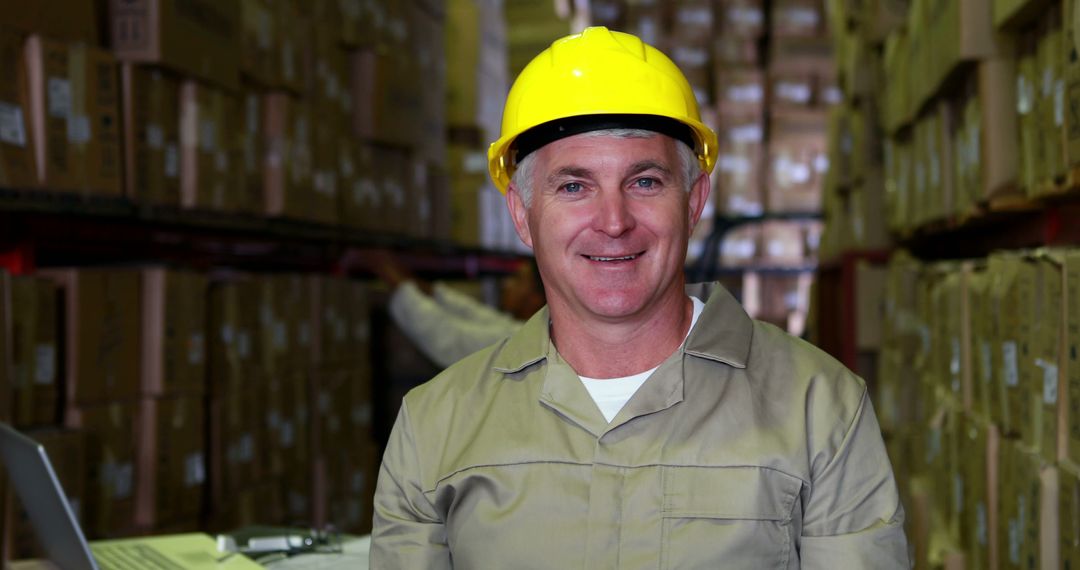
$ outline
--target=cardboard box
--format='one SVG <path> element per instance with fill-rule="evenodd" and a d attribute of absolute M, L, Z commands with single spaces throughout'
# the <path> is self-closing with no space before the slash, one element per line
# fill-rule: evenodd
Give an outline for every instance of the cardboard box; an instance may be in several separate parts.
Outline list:
<path fill-rule="evenodd" d="M 143 398 L 140 402 L 136 480 L 135 523 L 142 528 L 157 528 L 163 525 L 198 517 L 202 508 L 206 479 L 206 455 L 204 447 L 204 405 L 201 396 L 182 396 L 184 397 Z"/>
<path fill-rule="evenodd" d="M 259 368 L 266 376 L 266 382 L 279 383 L 292 379 L 296 370 L 294 358 L 299 352 L 297 348 L 300 344 L 300 340 L 296 338 L 296 321 L 292 318 L 298 308 L 291 305 L 294 301 L 298 302 L 294 295 L 290 295 L 289 282 L 293 276 L 274 276 L 261 278 L 256 282 L 258 303 L 257 352 L 261 360 Z"/>
<path fill-rule="evenodd" d="M 280 64 L 278 48 L 282 34 L 279 30 L 278 8 L 268 0 L 241 0 L 240 8 L 242 39 L 241 43 L 240 72 L 246 78 L 262 86 L 274 86 L 280 77 Z"/>
<path fill-rule="evenodd" d="M 827 168 L 826 118 L 820 113 L 795 114 L 788 112 L 782 115 L 774 112 L 771 120 L 769 148 L 769 180 L 767 191 L 766 210 L 772 212 L 815 212 L 821 210 L 823 181 Z"/>
<path fill-rule="evenodd" d="M 479 4 L 474 0 L 451 0 L 448 4 L 447 9 L 445 41 L 446 82 L 446 119 L 448 125 L 461 125 L 465 126 L 478 124 L 478 112 L 480 85 L 480 67 L 482 54 L 481 17 Z"/>
<path fill-rule="evenodd" d="M 320 119 L 316 117 L 314 123 L 312 193 L 306 201 L 309 203 L 307 217 L 312 220 L 331 225 L 339 222 L 337 206 L 341 188 L 339 170 L 339 159 L 337 146 L 341 140 L 340 122 L 324 117 Z"/>
<path fill-rule="evenodd" d="M 736 215 L 759 215 L 764 212 L 765 151 L 764 146 L 764 126 L 760 117 L 728 118 L 724 120 L 718 133 L 720 140 L 717 164 L 713 177 L 714 183 L 714 201 L 719 212 Z"/>
<path fill-rule="evenodd" d="M 1056 462 L 1063 449 L 1059 440 L 1060 408 L 1063 367 L 1065 363 L 1063 349 L 1064 318 L 1063 313 L 1063 256 L 1047 250 L 1039 255 L 1035 291 L 1035 312 L 1031 315 L 1034 321 L 1029 352 L 1031 381 L 1037 407 L 1035 420 L 1039 443 L 1038 448 L 1043 459 L 1051 463 Z"/>
<path fill-rule="evenodd" d="M 1002 442 L 997 427 L 983 420 L 965 416 L 962 427 L 961 445 L 964 452 L 960 454 L 963 509 L 963 516 L 960 521 L 960 544 L 968 554 L 971 568 L 997 568 L 999 559 L 998 542 L 995 538 L 998 525 L 1000 493 L 999 482 L 999 458 Z"/>
<path fill-rule="evenodd" d="M 138 271 L 122 269 L 56 269 L 41 272 L 43 276 L 55 281 L 62 290 L 65 340 L 64 361 L 67 411 L 72 412 L 71 406 L 101 405 L 107 402 L 134 400 L 139 384 L 141 346 L 141 285 Z M 70 412 L 65 423 L 71 427 L 80 427 L 70 423 Z"/>
<path fill-rule="evenodd" d="M 990 299 L 990 291 L 991 277 L 985 264 L 966 264 L 967 277 L 966 302 L 968 306 L 968 318 L 963 325 L 967 328 L 964 334 L 971 339 L 970 373 L 972 390 L 972 414 L 976 417 L 988 421 L 991 416 L 991 403 L 994 386 L 995 362 L 1001 361 L 995 351 L 997 344 L 993 338 L 990 324 L 994 316 L 989 312 L 993 309 Z"/>
<path fill-rule="evenodd" d="M 313 335 L 311 360 L 314 367 L 319 368 L 325 367 L 330 368 L 347 359 L 351 349 L 348 336 L 349 320 L 347 292 L 348 282 L 343 279 L 321 276 L 310 276 L 308 282 L 311 330 Z"/>
<path fill-rule="evenodd" d="M 423 102 L 423 86 L 418 84 L 419 72 L 416 61 L 405 53 L 406 48 L 397 45 L 377 50 L 359 50 L 350 54 L 349 60 L 353 109 L 353 119 L 352 123 L 354 135 L 362 139 L 406 147 L 415 147 L 424 134 L 422 130 Z"/>
<path fill-rule="evenodd" d="M 1020 145 L 1018 183 L 1029 194 L 1037 189 L 1042 167 L 1042 144 L 1037 121 L 1036 106 L 1038 85 L 1037 70 L 1037 60 L 1032 42 L 1024 41 L 1020 44 L 1018 56 L 1017 97 L 1018 122 Z"/>
<path fill-rule="evenodd" d="M 772 7 L 772 34 L 777 37 L 812 37 L 824 35 L 826 20 L 823 3 L 819 0 L 777 0 Z"/>
<path fill-rule="evenodd" d="M 24 38 L 21 33 L 4 28 L 0 32 L 0 66 L 13 71 L 11 78 L 0 86 L 0 185 L 11 188 L 28 188 L 36 185 L 38 173 L 36 161 L 35 144 L 31 137 L 31 103 L 27 70 L 25 65 Z"/>
<path fill-rule="evenodd" d="M 1041 313 L 1039 306 L 1041 284 L 1038 264 L 1033 259 L 1021 258 L 1016 280 L 1014 298 L 1016 302 L 1014 319 L 1018 353 L 1019 382 L 1014 391 L 1008 394 L 1011 417 L 1018 418 L 1016 424 L 1022 442 L 1032 450 L 1039 452 L 1041 431 L 1038 412 L 1042 393 L 1034 391 L 1036 385 L 1041 386 L 1042 372 L 1035 365 L 1035 354 L 1039 348 L 1036 315 Z"/>
<path fill-rule="evenodd" d="M 398 148 L 381 146 L 374 146 L 373 151 L 374 181 L 380 196 L 378 209 L 374 213 L 380 217 L 373 220 L 372 229 L 388 233 L 405 234 L 412 230 L 413 218 L 409 217 L 411 204 L 407 201 L 410 184 L 410 174 L 409 153 Z"/>
<path fill-rule="evenodd" d="M 313 71 L 309 65 L 307 55 L 315 36 L 311 19 L 303 13 L 305 5 L 288 2 L 276 2 L 278 55 L 279 73 L 276 85 L 296 95 L 305 95 L 312 89 Z"/>
<path fill-rule="evenodd" d="M 486 154 L 479 148 L 469 148 L 454 145 L 449 148 L 449 165 L 451 208 L 451 238 L 454 243 L 464 246 L 478 246 L 480 242 L 480 192 L 487 182 L 487 169 Z"/>
<path fill-rule="evenodd" d="M 366 229 L 372 226 L 372 213 L 378 208 L 380 197 L 375 185 L 373 157 L 373 150 L 371 146 L 357 141 L 351 137 L 345 137 L 339 148 L 341 168 L 343 180 L 339 197 L 341 204 L 341 217 L 344 224 L 352 229 Z"/>
<path fill-rule="evenodd" d="M 234 90 L 238 89 L 242 39 L 241 9 L 239 0 L 206 1 L 200 0 L 109 0 L 112 48 L 118 60 L 158 64 L 197 77 L 225 89 Z"/>
<path fill-rule="evenodd" d="M 1062 416 L 1062 430 L 1059 436 L 1063 439 L 1065 459 L 1076 465 L 1080 465 L 1080 415 L 1076 414 L 1080 407 L 1080 253 L 1071 250 L 1065 253 L 1063 261 L 1063 293 L 1061 306 L 1062 316 L 1064 321 L 1062 358 L 1063 393 L 1059 395 L 1059 401 L 1063 403 L 1061 407 Z"/>
<path fill-rule="evenodd" d="M 99 45 L 98 22 L 96 11 L 96 3 L 83 0 L 7 0 L 0 5 L 0 20 L 7 26 L 24 33 L 40 33 L 48 37 L 63 41 L 82 42 L 91 45 Z"/>
<path fill-rule="evenodd" d="M 77 521 L 81 526 L 85 522 L 87 454 L 85 435 L 80 431 L 48 428 L 39 430 L 24 431 L 24 434 L 41 444 L 45 449 L 54 470 Z M 3 541 L 4 551 L 9 560 L 18 560 L 34 558 L 46 558 L 46 554 L 40 547 L 38 536 L 24 510 L 19 499 L 11 492 L 9 500 L 5 501 L 3 524 L 4 534 Z"/>
<path fill-rule="evenodd" d="M 121 77 L 124 130 L 125 174 L 125 195 L 142 204 L 153 205 L 180 206 L 180 107 L 179 102 L 180 80 L 165 71 L 129 63 L 121 64 Z"/>
<path fill-rule="evenodd" d="M 884 317 L 885 293 L 885 285 L 887 274 L 887 270 L 884 266 L 876 265 L 861 261 L 856 264 L 856 275 L 855 279 L 856 289 L 856 345 L 859 350 L 879 350 L 882 344 L 880 323 Z"/>
<path fill-rule="evenodd" d="M 1060 491 L 1058 507 L 1060 526 L 1060 560 L 1063 568 L 1076 568 L 1080 561 L 1080 470 L 1073 463 L 1062 463 L 1058 466 Z"/>
<path fill-rule="evenodd" d="M 19 410 L 13 403 L 19 378 L 16 368 L 17 359 L 16 355 L 17 351 L 16 341 L 18 334 L 15 324 L 14 308 L 12 304 L 14 300 L 14 286 L 11 276 L 4 270 L 0 268 L 0 420 L 13 424 L 13 414 Z"/>
<path fill-rule="evenodd" d="M 314 130 L 309 110 L 304 103 L 283 92 L 269 93 L 264 99 L 266 153 L 263 164 L 264 196 L 264 214 L 271 216 L 315 219 L 313 208 L 313 176 Z"/>
<path fill-rule="evenodd" d="M 196 273 L 170 270 L 162 267 L 142 269 L 142 333 L 143 353 L 141 361 L 142 375 L 140 396 L 153 397 L 202 394 L 205 390 L 206 374 L 206 324 L 207 282 L 205 277 Z"/>
<path fill-rule="evenodd" d="M 381 457 L 378 447 L 372 441 L 356 438 L 352 452 L 347 456 L 344 479 L 345 488 L 340 494 L 341 502 L 335 501 L 332 505 L 344 505 L 344 527 L 348 532 L 363 533 L 370 532 L 373 515 L 373 499 Z"/>
<path fill-rule="evenodd" d="M 263 199 L 265 146 L 266 142 L 264 126 L 265 117 L 263 92 L 249 84 L 245 84 L 242 96 L 244 126 L 239 136 L 239 147 L 242 154 L 243 174 L 243 187 L 241 199 L 241 209 L 246 212 L 255 213 L 260 212 Z"/>
<path fill-rule="evenodd" d="M 340 38 L 343 45 L 352 48 L 376 43 L 381 32 L 379 27 L 385 19 L 382 14 L 384 8 L 381 3 L 362 0 L 338 0 L 338 8 L 340 15 Z M 452 17 L 453 3 L 448 3 L 447 10 L 447 21 Z"/>
<path fill-rule="evenodd" d="M 225 394 L 241 394 L 256 390 L 258 385 L 260 360 L 259 349 L 259 300 L 260 286 L 254 278 L 239 278 L 213 283 L 209 288 L 208 298 L 209 308 L 209 320 L 207 328 L 209 390 L 214 397 L 221 397 Z"/>
<path fill-rule="evenodd" d="M 716 94 L 720 113 L 722 117 L 734 115 L 743 116 L 760 116 L 764 109 L 765 99 L 765 82 L 763 73 L 759 70 L 754 68 L 735 68 L 725 67 L 716 70 Z"/>
<path fill-rule="evenodd" d="M 1037 176 L 1037 186 L 1029 193 L 1035 195 L 1053 192 L 1057 183 L 1063 182 L 1067 173 L 1066 162 L 1067 134 L 1065 130 L 1065 52 L 1061 9 L 1059 5 L 1056 10 L 1051 10 L 1042 20 L 1041 36 L 1036 51 L 1037 76 L 1035 121 L 1038 126 L 1042 168 Z"/>
<path fill-rule="evenodd" d="M 55 284 L 49 280 L 31 277 L 0 277 L 0 281 L 10 284 L 11 353 L 13 369 L 12 383 L 13 422 L 16 427 L 55 425 L 59 421 L 60 401 L 58 372 L 60 363 L 58 358 L 59 334 L 58 292 Z M 7 345 L 0 338 L 0 352 Z M 0 284 L 0 290 L 7 285 Z"/>
<path fill-rule="evenodd" d="M 238 494 L 258 483 L 262 461 L 260 451 L 263 447 L 261 424 L 262 418 L 258 391 L 224 391 L 210 399 L 208 410 L 210 435 L 207 461 L 208 491 L 215 511 L 226 509 Z"/>
<path fill-rule="evenodd" d="M 764 265 L 774 267 L 793 266 L 797 267 L 808 263 L 808 257 L 806 234 L 802 223 L 788 221 L 766 221 L 761 224 L 761 254 L 760 259 Z"/>
<path fill-rule="evenodd" d="M 119 87 L 115 61 L 108 52 L 80 44 L 68 45 L 35 34 L 25 43 L 31 99 L 31 121 L 39 184 L 51 189 L 110 195 L 121 195 L 121 168 L 119 118 Z"/>
<path fill-rule="evenodd" d="M 451 241 L 451 234 L 452 216 L 451 211 L 452 205 L 450 177 L 447 166 L 428 164 L 428 194 L 431 205 L 432 217 L 430 225 L 430 238 L 437 241 L 447 242 Z"/>
<path fill-rule="evenodd" d="M 87 445 L 86 508 L 83 528 L 89 540 L 130 535 L 134 528 L 135 518 L 135 485 L 140 474 L 136 472 L 136 429 L 139 425 L 137 403 L 132 402 L 114 402 L 82 407 L 72 407 L 67 410 L 67 427 L 79 429 L 86 435 Z"/>
<path fill-rule="evenodd" d="M 1020 418 L 1015 415 L 1016 404 L 1012 398 L 1020 384 L 1019 338 L 1019 325 L 1017 321 L 1017 305 L 1016 286 L 1021 266 L 1018 255 L 992 254 L 988 261 L 988 272 L 992 277 L 989 293 L 990 300 L 992 337 L 997 344 L 995 363 L 994 387 L 990 393 L 991 420 L 1002 428 L 1003 435 L 1016 436 L 1021 432 Z"/>
<path fill-rule="evenodd" d="M 1077 36 L 1080 32 L 1077 28 L 1076 23 L 1079 7 L 1073 2 L 1065 2 L 1064 23 L 1064 71 L 1065 88 L 1064 98 L 1066 142 L 1066 167 L 1070 170 L 1080 164 L 1080 55 L 1078 51 Z"/>
<path fill-rule="evenodd" d="M 181 188 L 180 203 L 183 208 L 225 211 L 242 210 L 243 180 L 243 169 L 237 167 L 243 153 L 243 136 L 241 106 L 239 99 L 223 91 L 186 79 L 180 87 L 180 110 Z"/>
<path fill-rule="evenodd" d="M 716 19 L 721 32 L 719 36 L 735 36 L 743 38 L 755 39 L 763 35 L 765 20 L 763 2 L 759 0 L 736 0 L 723 2 L 717 9 Z"/>
<path fill-rule="evenodd" d="M 986 200 L 1016 192 L 1019 171 L 1017 142 L 1016 104 L 1016 60 L 1008 57 L 981 60 L 978 64 L 978 107 L 980 112 L 977 127 L 982 134 L 979 143 L 980 153 L 978 163 L 972 168 L 981 173 L 981 199 Z"/>
<path fill-rule="evenodd" d="M 991 11 L 994 27 L 1004 30 L 1014 30 L 1030 22 L 1038 17 L 1046 7 L 1048 3 L 1038 0 L 993 0 Z"/>

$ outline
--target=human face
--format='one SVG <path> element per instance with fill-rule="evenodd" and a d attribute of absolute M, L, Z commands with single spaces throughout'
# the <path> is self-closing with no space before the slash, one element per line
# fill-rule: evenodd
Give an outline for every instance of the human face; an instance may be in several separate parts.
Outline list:
<path fill-rule="evenodd" d="M 537 151 L 531 204 L 526 207 L 512 184 L 506 197 L 518 233 L 524 243 L 533 249 L 544 281 L 548 303 L 552 311 L 567 310 L 573 316 L 618 321 L 648 316 L 685 298 L 683 269 L 688 237 L 698 220 L 709 192 L 708 175 L 701 175 L 686 188 L 675 140 L 662 134 L 643 139 L 625 137 L 576 135 L 550 143 Z"/>

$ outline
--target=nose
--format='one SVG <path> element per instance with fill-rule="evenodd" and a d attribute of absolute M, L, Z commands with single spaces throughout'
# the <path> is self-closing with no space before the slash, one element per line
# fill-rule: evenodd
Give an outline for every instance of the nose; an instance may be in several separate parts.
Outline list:
<path fill-rule="evenodd" d="M 619 237 L 632 229 L 636 224 L 627 196 L 618 188 L 612 188 L 601 191 L 598 202 L 595 223 L 595 229 L 611 237 Z"/>

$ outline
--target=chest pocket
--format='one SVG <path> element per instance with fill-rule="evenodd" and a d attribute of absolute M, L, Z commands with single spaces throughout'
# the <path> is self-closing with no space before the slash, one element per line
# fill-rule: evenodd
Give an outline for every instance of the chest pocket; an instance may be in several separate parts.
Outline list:
<path fill-rule="evenodd" d="M 752 467 L 665 467 L 663 479 L 662 529 L 660 563 L 661 569 L 687 569 L 710 568 L 741 569 L 786 568 L 792 555 L 792 510 L 801 488 L 801 480 L 776 471 Z"/>

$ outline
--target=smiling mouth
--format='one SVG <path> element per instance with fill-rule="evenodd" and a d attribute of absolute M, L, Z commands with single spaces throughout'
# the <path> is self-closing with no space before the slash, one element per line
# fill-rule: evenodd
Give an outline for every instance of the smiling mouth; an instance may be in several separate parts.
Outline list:
<path fill-rule="evenodd" d="M 604 262 L 620 262 L 631 261 L 641 256 L 644 252 L 637 253 L 623 256 L 618 256 L 612 257 L 604 256 L 582 255 L 591 261 Z"/>

